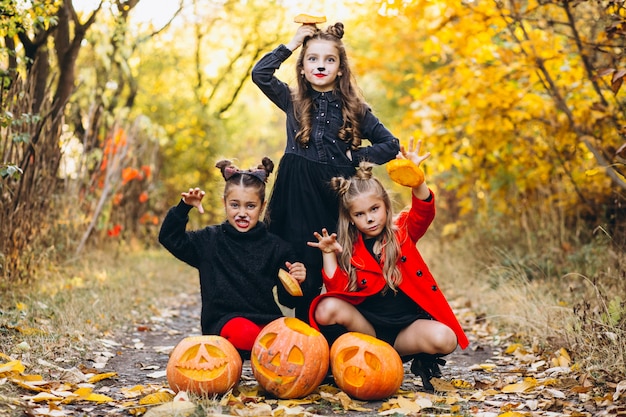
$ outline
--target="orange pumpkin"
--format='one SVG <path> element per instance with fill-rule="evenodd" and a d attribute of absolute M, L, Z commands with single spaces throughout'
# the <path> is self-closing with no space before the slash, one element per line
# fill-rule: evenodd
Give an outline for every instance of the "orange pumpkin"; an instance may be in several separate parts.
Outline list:
<path fill-rule="evenodd" d="M 321 333 L 304 322 L 296 318 L 288 317 L 281 317 L 266 325 L 256 339 L 251 352 L 251 366 L 253 374 L 261 387 L 271 394 L 282 399 L 302 398 L 314 391 L 320 384 L 327 374 L 329 363 L 329 349 L 327 341 Z"/>
<path fill-rule="evenodd" d="M 179 342 L 170 355 L 166 370 L 166 375 L 170 387 L 174 392 L 185 391 L 200 394 L 221 394 L 226 392 L 238 383 L 242 373 L 242 359 L 235 347 L 226 339 L 220 336 L 212 335 L 186 337 Z"/>
<path fill-rule="evenodd" d="M 386 164 L 386 168 L 389 175 L 392 180 L 397 183 L 404 186 L 415 188 L 422 184 L 425 178 L 423 170 L 409 159 L 395 159 L 390 161 Z"/>
<path fill-rule="evenodd" d="M 404 375 L 404 370 L 401 358 L 393 347 L 387 343 L 370 335 L 354 332 L 342 334 L 333 344 L 330 353 L 332 374 L 338 387 L 351 397 L 362 400 L 378 400 L 386 398 L 394 394 L 401 386 Z"/>

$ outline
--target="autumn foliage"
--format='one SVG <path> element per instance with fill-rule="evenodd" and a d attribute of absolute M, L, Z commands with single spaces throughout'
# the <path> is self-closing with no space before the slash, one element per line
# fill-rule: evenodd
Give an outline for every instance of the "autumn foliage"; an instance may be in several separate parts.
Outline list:
<path fill-rule="evenodd" d="M 371 25 L 378 36 L 369 38 L 371 49 L 358 64 L 364 68 L 375 70 L 388 97 L 397 103 L 402 125 L 407 133 L 422 139 L 435 156 L 429 171 L 435 175 L 450 214 L 456 213 L 452 220 L 467 220 L 477 215 L 489 218 L 511 216 L 522 224 L 533 212 L 546 213 L 556 210 L 572 225 L 578 216 L 597 224 L 617 221 L 623 213 L 626 168 L 624 155 L 616 151 L 624 145 L 625 120 L 624 93 L 620 89 L 624 74 L 622 51 L 624 44 L 624 11 L 621 2 L 599 1 L 450 1 L 385 2 Z"/>

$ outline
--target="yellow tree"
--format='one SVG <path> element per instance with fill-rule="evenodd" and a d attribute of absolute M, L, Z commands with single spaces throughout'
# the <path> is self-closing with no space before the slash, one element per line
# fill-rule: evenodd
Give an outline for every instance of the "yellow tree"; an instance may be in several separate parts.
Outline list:
<path fill-rule="evenodd" d="M 556 207 L 568 216 L 581 215 L 600 220 L 607 213 L 617 216 L 615 200 L 624 203 L 624 166 L 616 150 L 622 145 L 623 103 L 616 91 L 623 75 L 618 66 L 621 57 L 612 52 L 623 46 L 624 38 L 616 35 L 622 30 L 623 12 L 614 2 L 578 1 L 438 1 L 377 2 L 378 14 L 370 25 L 375 36 L 368 38 L 370 53 L 361 64 L 377 70 L 392 98 L 405 109 L 403 125 L 418 137 L 423 137 L 436 156 L 439 185 L 448 209 L 458 215 L 509 216 L 526 221 L 529 206 L 548 212 Z M 614 83 L 607 81 L 603 74 L 612 74 Z"/>

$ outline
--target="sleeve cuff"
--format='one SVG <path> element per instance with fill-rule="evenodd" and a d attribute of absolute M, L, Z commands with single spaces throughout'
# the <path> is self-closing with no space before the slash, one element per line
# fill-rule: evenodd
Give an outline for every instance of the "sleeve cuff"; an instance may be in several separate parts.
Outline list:
<path fill-rule="evenodd" d="M 292 55 L 293 51 L 292 51 L 283 44 L 280 44 L 275 50 L 276 55 L 283 61 L 285 60 Z"/>
<path fill-rule="evenodd" d="M 176 207 L 176 212 L 181 216 L 187 216 L 193 207 L 193 206 L 187 204 L 181 199 Z"/>

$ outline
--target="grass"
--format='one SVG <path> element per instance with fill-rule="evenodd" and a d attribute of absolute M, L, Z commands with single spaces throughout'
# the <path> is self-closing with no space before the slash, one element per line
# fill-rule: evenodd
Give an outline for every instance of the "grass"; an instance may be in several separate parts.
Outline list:
<path fill-rule="evenodd" d="M 501 332 L 510 334 L 521 341 L 553 352 L 562 347 L 567 349 L 572 359 L 582 367 L 607 379 L 618 380 L 626 375 L 626 247 L 615 241 L 603 230 L 598 229 L 583 239 L 579 231 L 568 234 L 545 225 L 534 233 L 524 230 L 525 237 L 516 236 L 515 229 L 499 224 L 495 230 L 493 226 L 474 227 L 469 234 L 457 239 L 441 239 L 426 235 L 433 242 L 421 251 L 449 298 L 462 296 L 476 313 L 495 325 Z"/>
<path fill-rule="evenodd" d="M 73 358 L 79 363 L 93 339 L 110 337 L 112 333 L 128 327 L 149 317 L 161 300 L 184 291 L 193 291 L 198 287 L 197 274 L 162 249 L 142 250 L 126 247 L 91 252 L 83 258 L 74 260 L 58 267 L 47 266 L 40 270 L 36 281 L 29 284 L 2 288 L 0 314 L 0 352 L 12 356 L 43 359 L 54 362 L 60 358 Z M 17 347 L 22 342 L 22 351 Z"/>

